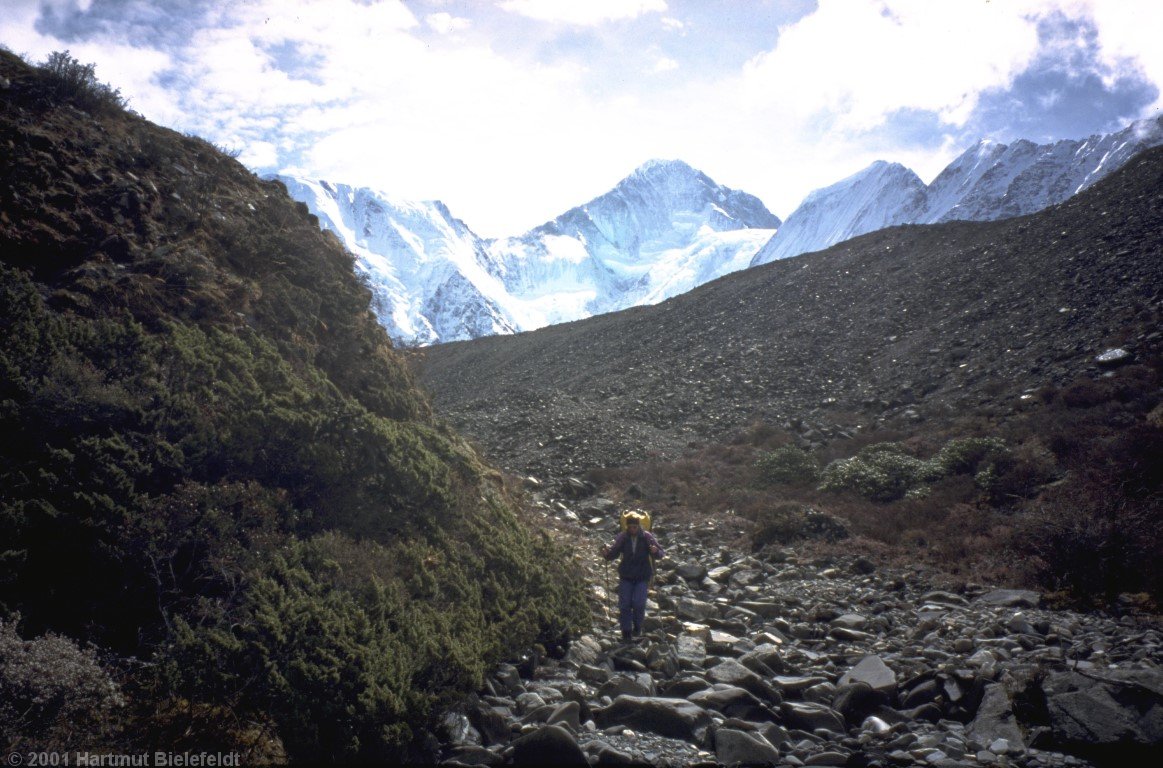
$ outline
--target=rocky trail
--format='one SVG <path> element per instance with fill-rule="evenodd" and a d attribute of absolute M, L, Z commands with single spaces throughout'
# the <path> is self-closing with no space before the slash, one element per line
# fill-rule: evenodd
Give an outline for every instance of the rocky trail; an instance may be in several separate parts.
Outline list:
<path fill-rule="evenodd" d="M 669 556 L 659 562 L 643 638 L 625 645 L 616 626 L 616 571 L 599 558 L 598 549 L 616 534 L 616 515 L 606 500 L 564 501 L 537 493 L 536 503 L 555 534 L 569 538 L 589 573 L 599 625 L 575 640 L 561 659 L 532 654 L 519 664 L 505 664 L 465 708 L 445 715 L 440 734 L 443 765 L 840 766 L 1132 766 L 1152 764 L 1163 751 L 1163 631 L 1147 617 L 1086 614 L 1045 608 L 1038 592 L 973 585 L 954 587 L 919 569 L 890 569 L 858 556 L 811 557 L 786 548 L 743 554 L 731 543 L 739 533 L 715 522 L 654 527 Z"/>

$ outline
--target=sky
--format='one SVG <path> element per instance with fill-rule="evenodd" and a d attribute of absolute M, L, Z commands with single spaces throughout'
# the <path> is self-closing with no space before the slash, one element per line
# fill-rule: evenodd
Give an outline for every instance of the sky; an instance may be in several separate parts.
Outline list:
<path fill-rule="evenodd" d="M 882 159 L 903 163 L 927 182 L 978 139 L 1050 141 L 1116 131 L 1135 119 L 1159 117 L 1163 90 L 1163 1 L 1139 0 L 1 0 L 0 45 L 36 64 L 58 49 L 95 66 L 98 79 L 120 90 L 131 108 L 158 124 L 203 137 L 232 152 L 255 173 L 287 173 L 377 189 L 395 198 L 442 201 L 480 237 L 518 235 L 602 194 L 650 158 L 683 160 L 725 186 L 757 195 L 773 213 L 785 219 L 806 195 Z"/>

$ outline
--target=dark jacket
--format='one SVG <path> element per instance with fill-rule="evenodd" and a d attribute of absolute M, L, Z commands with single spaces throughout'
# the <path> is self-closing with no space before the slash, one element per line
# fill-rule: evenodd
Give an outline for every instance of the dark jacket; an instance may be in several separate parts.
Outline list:
<path fill-rule="evenodd" d="M 606 559 L 612 560 L 620 554 L 622 559 L 618 567 L 619 574 L 622 579 L 634 581 L 647 581 L 653 576 L 653 566 L 651 560 L 651 547 L 658 547 L 658 558 L 666 555 L 650 531 L 641 530 L 638 535 L 636 544 L 628 532 L 621 532 L 605 553 Z"/>

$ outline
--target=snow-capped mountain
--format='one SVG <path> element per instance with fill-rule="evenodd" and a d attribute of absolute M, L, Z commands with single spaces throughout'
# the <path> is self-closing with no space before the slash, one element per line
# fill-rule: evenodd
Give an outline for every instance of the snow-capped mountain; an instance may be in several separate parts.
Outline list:
<path fill-rule="evenodd" d="M 757 264 L 817 250 L 858 235 L 885 227 L 913 221 L 924 209 L 926 186 L 915 173 L 899 164 L 878 161 L 863 170 L 830 186 L 812 191 L 787 219 L 774 237 L 755 257 Z"/>
<path fill-rule="evenodd" d="M 1144 149 L 1163 143 L 1163 118 L 1137 121 L 1117 133 L 1039 145 L 1022 139 L 1009 145 L 983 140 L 960 155 L 927 186 L 904 167 L 878 162 L 842 181 L 808 195 L 771 240 L 753 257 L 752 266 L 824 248 L 852 237 L 896 224 L 924 224 L 955 220 L 993 220 L 1031 213 L 1061 202 L 1102 178 Z"/>
<path fill-rule="evenodd" d="M 396 342 L 416 343 L 508 333 L 518 330 L 505 308 L 507 294 L 481 241 L 463 222 L 453 217 L 445 205 L 437 201 L 418 202 L 401 200 L 364 188 L 287 176 L 279 176 L 293 198 L 306 203 L 323 228 L 334 232 L 352 253 L 373 294 L 373 305 L 379 319 Z"/>
<path fill-rule="evenodd" d="M 756 197 L 721 186 L 683 162 L 654 160 L 643 165 L 609 192 L 520 236 L 493 240 L 480 239 L 439 202 L 407 202 L 367 189 L 280 175 L 292 197 L 305 203 L 323 227 L 336 233 L 353 253 L 374 292 L 378 318 L 396 342 L 423 344 L 526 330 L 637 305 L 654 303 L 745 266 L 781 224 Z"/>
<path fill-rule="evenodd" d="M 993 220 L 1032 213 L 1063 201 L 1094 183 L 1123 164 L 1138 152 L 1163 142 L 1163 118 L 1136 121 L 1117 133 L 1092 136 L 1082 141 L 1064 140 L 1042 146 L 1023 140 L 1006 145 L 983 141 L 968 150 L 939 174 L 929 186 L 928 209 L 917 223 L 931 223 L 953 220 Z"/>

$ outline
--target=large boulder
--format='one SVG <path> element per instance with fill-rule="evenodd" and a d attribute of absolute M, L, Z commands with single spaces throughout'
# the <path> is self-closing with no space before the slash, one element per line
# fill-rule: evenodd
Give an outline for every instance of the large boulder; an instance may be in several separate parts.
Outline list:
<path fill-rule="evenodd" d="M 595 722 L 604 728 L 614 725 L 622 725 L 636 730 L 647 731 L 663 736 L 699 743 L 703 742 L 712 719 L 705 709 L 685 699 L 658 697 L 643 697 L 622 695 L 607 707 L 594 709 Z"/>
<path fill-rule="evenodd" d="M 780 761 L 779 750 L 759 733 L 723 728 L 715 732 L 714 737 L 715 754 L 718 762 L 724 765 L 774 765 Z"/>
<path fill-rule="evenodd" d="M 987 685 L 976 715 L 967 728 L 968 733 L 987 743 L 1000 739 L 1004 739 L 1011 744 L 1024 745 L 1025 741 L 1014 713 L 1011 700 L 1004 687 L 1000 684 L 993 683 Z"/>
<path fill-rule="evenodd" d="M 1105 669 L 1095 673 L 1061 672 L 1050 674 L 1042 684 L 1050 730 L 1049 745 L 1064 751 L 1081 754 L 1103 764 L 1122 759 L 1129 765 L 1139 758 L 1163 753 L 1163 673 L 1149 669 Z"/>
<path fill-rule="evenodd" d="M 757 674 L 738 661 L 731 659 L 727 659 L 711 668 L 706 674 L 707 679 L 711 682 L 742 688 L 767 701 L 777 705 L 782 701 L 782 693 Z"/>
<path fill-rule="evenodd" d="M 512 765 L 519 766 L 575 766 L 579 768 L 588 768 L 588 761 L 573 735 L 561 725 L 546 725 L 513 741 Z"/>

